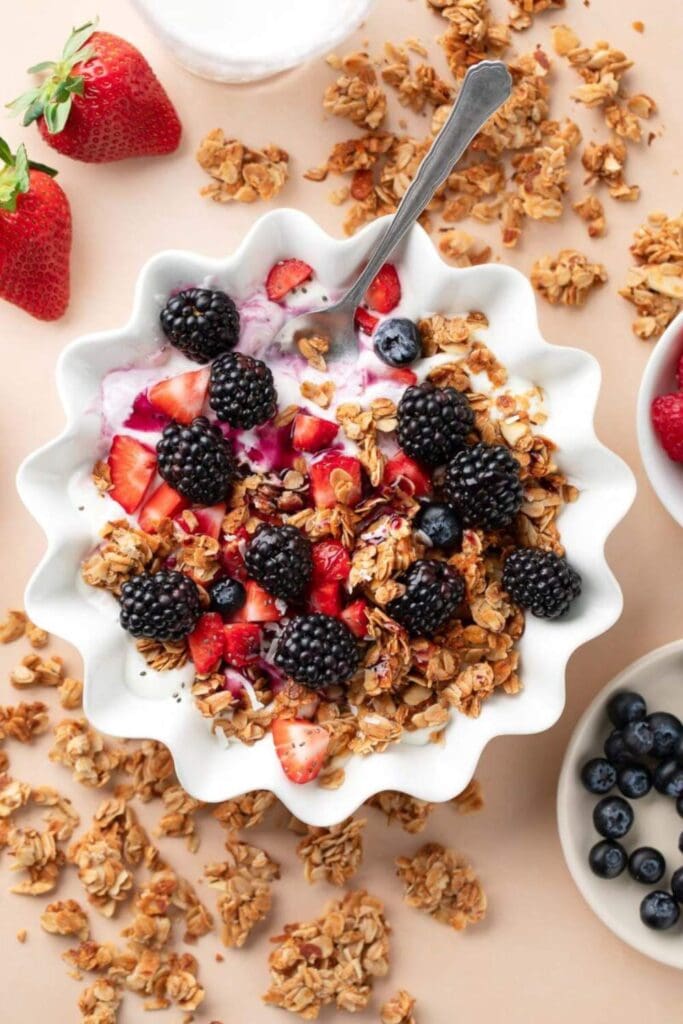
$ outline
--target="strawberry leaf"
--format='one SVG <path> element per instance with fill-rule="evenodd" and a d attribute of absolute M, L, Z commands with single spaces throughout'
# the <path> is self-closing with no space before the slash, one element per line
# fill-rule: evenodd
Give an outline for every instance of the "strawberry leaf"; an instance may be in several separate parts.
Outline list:
<path fill-rule="evenodd" d="M 2 139 L 2 158 L 5 164 L 0 173 L 0 210 L 15 212 L 19 195 L 28 192 L 30 184 L 29 169 L 29 164 L 26 150 L 23 144 L 18 147 L 17 154 L 13 156 L 6 143 Z"/>
<path fill-rule="evenodd" d="M 71 61 L 78 53 L 94 32 L 99 19 L 96 18 L 80 27 L 73 30 L 63 49 L 62 56 L 63 61 Z M 79 60 L 88 59 L 79 55 Z"/>
<path fill-rule="evenodd" d="M 54 69 L 56 66 L 55 62 L 51 61 L 44 61 L 29 68 L 27 73 L 32 74 L 37 74 L 42 73 L 46 71 Z"/>
<path fill-rule="evenodd" d="M 62 131 L 67 122 L 72 103 L 71 95 L 63 100 L 52 103 L 48 103 L 45 107 L 44 112 L 45 121 L 49 134 L 57 134 Z"/>

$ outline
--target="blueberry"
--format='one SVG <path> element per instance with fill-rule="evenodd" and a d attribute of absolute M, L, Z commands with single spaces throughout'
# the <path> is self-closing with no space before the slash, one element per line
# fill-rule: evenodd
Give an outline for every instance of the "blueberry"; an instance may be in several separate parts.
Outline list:
<path fill-rule="evenodd" d="M 614 730 L 607 738 L 604 744 L 604 752 L 606 757 L 612 764 L 617 765 L 629 762 L 632 758 L 625 746 L 622 732 L 618 730 Z"/>
<path fill-rule="evenodd" d="M 460 547 L 462 539 L 462 522 L 456 511 L 449 505 L 445 503 L 432 502 L 423 504 L 414 521 L 415 528 L 425 534 L 433 545 L 448 552 Z"/>
<path fill-rule="evenodd" d="M 626 764 L 619 767 L 617 774 L 617 784 L 620 791 L 625 797 L 636 799 L 640 798 L 646 795 L 652 787 L 652 779 L 650 771 L 644 765 L 634 764 Z"/>
<path fill-rule="evenodd" d="M 420 334 L 416 324 L 407 318 L 396 318 L 383 321 L 374 332 L 373 341 L 375 352 L 382 361 L 391 366 L 398 367 L 409 365 L 422 355 L 422 346 Z"/>
<path fill-rule="evenodd" d="M 678 844 L 679 851 L 683 852 L 683 833 L 682 831 L 679 835 Z"/>
<path fill-rule="evenodd" d="M 683 795 L 680 795 L 676 801 L 676 806 L 677 812 L 680 817 L 683 817 Z"/>
<path fill-rule="evenodd" d="M 661 758 L 675 756 L 678 742 L 683 738 L 683 726 L 680 720 L 672 714 L 665 712 L 655 712 L 648 716 L 647 721 L 653 733 L 654 739 L 652 753 L 653 757 Z"/>
<path fill-rule="evenodd" d="M 653 891 L 644 897 L 640 906 L 640 917 L 644 924 L 655 930 L 666 930 L 675 925 L 679 918 L 680 913 L 678 905 L 670 893 L 662 891 Z"/>
<path fill-rule="evenodd" d="M 604 798 L 596 803 L 593 813 L 593 822 L 596 829 L 601 835 L 608 839 L 620 839 L 628 832 L 633 823 L 634 816 L 633 811 L 629 803 L 621 797 L 615 796 Z"/>
<path fill-rule="evenodd" d="M 679 903 L 683 903 L 683 866 L 674 872 L 671 879 L 671 890 L 674 897 Z"/>
<path fill-rule="evenodd" d="M 621 874 L 627 865 L 627 858 L 625 850 L 619 843 L 608 840 L 602 840 L 595 844 L 589 852 L 589 865 L 594 874 L 603 879 L 612 879 Z"/>
<path fill-rule="evenodd" d="M 640 847 L 632 852 L 628 861 L 628 867 L 631 877 L 638 882 L 649 885 L 657 883 L 664 875 L 666 868 L 666 863 L 662 854 L 656 849 L 649 847 Z"/>
<path fill-rule="evenodd" d="M 629 723 L 643 719 L 647 713 L 646 705 L 642 696 L 638 693 L 626 691 L 619 691 L 610 698 L 607 704 L 607 715 L 615 727 L 620 728 Z"/>
<path fill-rule="evenodd" d="M 679 763 L 683 764 L 683 735 L 681 735 L 675 743 L 673 749 L 672 753 L 675 758 L 679 761 Z"/>
<path fill-rule="evenodd" d="M 646 720 L 638 720 L 626 724 L 622 731 L 625 748 L 633 755 L 638 756 L 646 756 L 652 750 L 654 743 L 654 736 L 653 731 Z"/>
<path fill-rule="evenodd" d="M 229 577 L 218 581 L 210 589 L 211 609 L 223 615 L 229 615 L 241 609 L 245 603 L 246 599 L 245 589 L 241 582 Z"/>
<path fill-rule="evenodd" d="M 612 789 L 617 779 L 617 771 L 610 762 L 603 758 L 596 757 L 591 759 L 584 764 L 580 774 L 581 782 L 588 791 L 596 795 L 604 795 Z"/>
<path fill-rule="evenodd" d="M 654 773 L 654 785 L 658 792 L 678 800 L 683 794 L 683 768 L 674 758 L 670 758 L 659 763 Z"/>

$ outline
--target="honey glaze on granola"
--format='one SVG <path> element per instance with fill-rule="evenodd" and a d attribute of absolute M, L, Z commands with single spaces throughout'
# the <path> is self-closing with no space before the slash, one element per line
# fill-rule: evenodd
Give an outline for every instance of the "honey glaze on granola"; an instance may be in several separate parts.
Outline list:
<path fill-rule="evenodd" d="M 331 739 L 319 782 L 333 789 L 344 781 L 343 760 L 350 755 L 380 752 L 396 742 L 421 743 L 437 741 L 455 711 L 474 718 L 496 689 L 512 695 L 520 689 L 517 643 L 524 629 L 524 614 L 503 592 L 501 580 L 504 555 L 518 545 L 563 552 L 556 519 L 564 503 L 577 495 L 554 463 L 554 444 L 538 432 L 546 420 L 542 393 L 532 383 L 509 375 L 485 344 L 487 318 L 477 310 L 449 317 L 437 313 L 418 320 L 423 356 L 407 370 L 395 371 L 376 356 L 369 336 L 359 332 L 359 356 L 353 364 L 327 364 L 325 339 L 302 339 L 284 352 L 268 345 L 286 319 L 334 297 L 315 281 L 291 293 L 283 304 L 271 302 L 261 290 L 242 301 L 239 351 L 268 361 L 279 396 L 276 419 L 250 431 L 223 427 L 245 469 L 228 502 L 220 536 L 243 554 L 246 539 L 262 521 L 294 525 L 313 542 L 332 538 L 346 546 L 352 564 L 345 592 L 368 601 L 368 620 L 361 667 L 347 686 L 314 692 L 283 677 L 273 664 L 274 649 L 285 621 L 263 624 L 260 659 L 246 668 L 195 675 L 186 642 L 130 641 L 126 685 L 141 696 L 183 704 L 190 698 L 219 741 L 252 744 L 267 735 L 275 718 L 307 718 L 325 729 Z M 395 438 L 397 405 L 408 383 L 425 380 L 465 393 L 474 414 L 473 440 L 508 446 L 519 463 L 525 501 L 513 524 L 501 530 L 466 529 L 460 550 L 448 556 L 430 549 L 428 539 L 411 525 L 420 507 L 411 482 L 384 482 L 385 463 L 399 450 Z M 178 524 L 164 519 L 153 536 L 145 533 L 107 494 L 109 487 L 101 462 L 94 483 L 82 473 L 71 482 L 71 494 L 103 541 L 83 564 L 83 586 L 109 615 L 119 610 L 111 598 L 131 576 L 170 565 L 190 573 L 208 606 L 207 588 L 221 573 L 221 543 L 208 536 L 186 535 Z M 146 388 L 158 380 L 198 368 L 175 349 L 164 349 L 134 366 L 111 372 L 103 381 L 101 399 L 101 456 L 113 435 L 124 431 L 153 448 L 164 426 L 145 407 Z M 432 638 L 410 637 L 387 613 L 386 606 L 403 591 L 395 576 L 423 557 L 447 559 L 465 580 L 467 606 Z M 334 483 L 336 503 L 330 508 L 312 507 L 308 494 L 308 469 L 321 455 L 304 456 L 291 446 L 291 425 L 298 410 L 338 423 L 339 431 L 332 447 L 359 460 L 368 480 L 364 495 L 354 507 L 341 472 Z M 415 314 L 409 292 L 392 312 L 392 317 Z M 206 403 L 203 413 L 214 419 Z"/>

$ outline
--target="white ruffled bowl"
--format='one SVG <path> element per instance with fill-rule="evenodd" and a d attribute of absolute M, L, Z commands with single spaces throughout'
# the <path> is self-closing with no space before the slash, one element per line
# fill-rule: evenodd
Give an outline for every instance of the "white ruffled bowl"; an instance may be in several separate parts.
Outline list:
<path fill-rule="evenodd" d="M 17 476 L 21 497 L 47 535 L 48 549 L 27 588 L 26 606 L 31 619 L 77 646 L 85 664 L 84 710 L 95 727 L 113 736 L 158 739 L 171 748 L 180 782 L 193 796 L 212 803 L 256 789 L 271 789 L 298 819 L 320 825 L 341 821 L 374 793 L 392 788 L 435 803 L 450 799 L 468 785 L 485 745 L 497 735 L 537 733 L 552 726 L 565 703 L 565 668 L 570 655 L 580 646 L 608 629 L 622 613 L 622 594 L 603 554 L 607 537 L 629 508 L 635 495 L 635 481 L 627 466 L 596 439 L 592 421 L 601 378 L 597 361 L 583 351 L 549 345 L 539 334 L 533 293 L 527 280 L 515 270 L 495 264 L 460 270 L 445 266 L 423 229 L 415 227 L 396 258 L 404 286 L 404 315 L 417 317 L 435 311 L 450 315 L 480 309 L 489 319 L 486 342 L 511 373 L 534 382 L 544 389 L 549 417 L 544 431 L 559 444 L 559 465 L 581 492 L 580 499 L 563 510 L 560 529 L 572 562 L 583 575 L 584 591 L 566 618 L 553 622 L 529 617 L 520 647 L 523 690 L 518 696 L 494 695 L 476 720 L 455 714 L 446 730 L 443 744 L 401 743 L 380 754 L 349 759 L 344 784 L 334 792 L 312 784 L 297 787 L 284 776 L 269 737 L 251 747 L 214 737 L 188 695 L 178 703 L 165 687 L 142 694 L 127 676 L 131 641 L 119 627 L 112 600 L 96 601 L 80 581 L 80 563 L 93 547 L 94 537 L 68 485 L 75 475 L 88 473 L 95 457 L 100 428 L 97 402 L 101 381 L 108 372 L 139 360 L 160 347 L 158 311 L 171 290 L 189 282 L 212 282 L 240 298 L 262 283 L 273 262 L 293 255 L 308 261 L 328 288 L 341 287 L 357 269 L 385 224 L 378 220 L 349 240 L 332 239 L 303 213 L 279 209 L 259 219 L 235 254 L 220 261 L 181 251 L 162 252 L 144 267 L 137 282 L 132 316 L 124 328 L 81 338 L 66 349 L 58 362 L 57 383 L 67 417 L 65 432 L 27 459 Z"/>

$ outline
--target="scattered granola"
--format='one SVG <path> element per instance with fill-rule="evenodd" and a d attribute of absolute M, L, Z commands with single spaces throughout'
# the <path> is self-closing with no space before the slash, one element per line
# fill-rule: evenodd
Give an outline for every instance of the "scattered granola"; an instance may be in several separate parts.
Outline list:
<path fill-rule="evenodd" d="M 42 927 L 47 933 L 64 936 L 75 936 L 84 941 L 90 939 L 90 930 L 89 921 L 86 913 L 77 901 L 72 899 L 67 899 L 48 904 L 39 919 Z"/>
<path fill-rule="evenodd" d="M 569 306 L 582 306 L 592 289 L 607 280 L 607 270 L 602 264 L 590 263 L 585 255 L 576 250 L 566 249 L 559 252 L 556 257 L 546 256 L 534 262 L 531 273 L 531 282 L 534 288 L 550 303 L 554 305 L 559 303 Z"/>
<path fill-rule="evenodd" d="M 212 808 L 212 816 L 229 832 L 233 832 L 254 827 L 261 823 L 265 815 L 276 804 L 276 797 L 269 791 L 261 790 L 248 793 L 240 797 L 217 804 Z"/>
<path fill-rule="evenodd" d="M 222 129 L 217 128 L 209 132 L 202 141 L 197 152 L 197 160 L 200 166 L 214 179 L 212 183 L 202 188 L 199 192 L 217 202 L 229 202 L 233 201 L 249 203 L 259 200 L 271 200 L 281 192 L 288 178 L 289 170 L 289 154 L 276 145 L 271 145 L 262 150 L 252 150 L 236 139 L 226 138 Z"/>
<path fill-rule="evenodd" d="M 535 16 L 547 10 L 557 10 L 565 7 L 566 0 L 508 0 L 513 6 L 513 10 L 510 14 L 509 23 L 512 28 L 517 31 L 521 31 L 530 27 L 533 23 Z"/>
<path fill-rule="evenodd" d="M 117 985 L 106 979 L 98 979 L 81 994 L 78 1004 L 81 1015 L 81 1024 L 116 1024 L 118 1010 L 121 1000 L 121 996 Z"/>
<path fill-rule="evenodd" d="M 328 62 L 344 72 L 340 78 L 326 89 L 323 101 L 324 109 L 329 113 L 349 119 L 355 124 L 373 130 L 378 129 L 385 117 L 387 104 L 385 93 L 379 85 L 375 69 L 367 53 L 355 52 L 348 55 L 341 60 L 337 58 L 328 58 Z"/>
<path fill-rule="evenodd" d="M 322 879 L 334 885 L 342 886 L 356 873 L 361 863 L 363 852 L 362 833 L 366 824 L 366 820 L 350 818 L 340 824 L 326 828 L 309 828 L 308 833 L 297 846 L 297 854 L 304 864 L 304 876 L 309 883 L 314 883 Z"/>
<path fill-rule="evenodd" d="M 14 642 L 24 636 L 28 622 L 27 617 L 23 611 L 17 610 L 11 610 L 7 612 L 7 617 L 0 625 L 0 643 L 5 644 Z"/>
<path fill-rule="evenodd" d="M 200 841 L 193 813 L 205 805 L 201 802 L 189 796 L 180 785 L 176 784 L 164 789 L 160 795 L 167 810 L 158 823 L 155 832 L 156 836 L 177 837 L 185 837 L 187 841 L 187 848 L 194 853 L 198 849 Z"/>
<path fill-rule="evenodd" d="M 461 930 L 483 919 L 486 909 L 486 897 L 471 867 L 458 854 L 436 843 L 425 844 L 413 857 L 400 857 L 396 859 L 397 873 L 405 886 L 404 899 L 409 906 L 425 911 L 439 921 L 457 930 Z"/>
<path fill-rule="evenodd" d="M 627 149 L 625 143 L 616 136 L 605 143 L 590 142 L 586 147 L 582 155 L 582 163 L 587 172 L 585 183 L 590 184 L 596 181 L 602 181 L 607 185 L 610 196 L 616 200 L 625 201 L 636 201 L 640 194 L 639 186 L 626 184 L 624 176 L 624 168 L 627 157 Z"/>
<path fill-rule="evenodd" d="M 574 210 L 586 223 L 589 237 L 594 238 L 603 237 L 606 231 L 606 223 L 602 201 L 595 195 L 590 192 L 581 199 L 576 201 L 572 204 Z"/>
<path fill-rule="evenodd" d="M 389 932 L 382 902 L 362 890 L 348 893 L 340 900 L 328 904 L 322 917 L 309 922 L 286 925 L 284 933 L 275 939 L 279 944 L 269 957 L 271 984 L 264 997 L 265 1002 L 296 1013 L 304 1020 L 316 1020 L 323 1006 L 334 1004 L 338 1009 L 353 1013 L 368 1005 L 374 979 L 385 976 L 388 970 Z"/>
<path fill-rule="evenodd" d="M 36 701 L 29 703 L 23 702 L 15 706 L 0 706 L 0 740 L 11 738 L 23 743 L 28 743 L 35 737 L 44 733 L 49 729 L 48 708 L 44 703 Z"/>
<path fill-rule="evenodd" d="M 271 882 L 280 876 L 279 865 L 258 848 L 231 838 L 225 843 L 228 856 L 225 862 L 207 864 L 204 873 L 210 887 L 220 892 L 217 908 L 223 922 L 222 939 L 226 947 L 242 947 L 255 925 L 266 917 L 272 907 Z"/>
<path fill-rule="evenodd" d="M 643 340 L 657 339 L 683 306 L 683 214 L 671 219 L 665 213 L 657 212 L 650 215 L 647 222 L 635 232 L 631 252 L 637 264 L 629 269 L 626 283 L 619 293 L 635 306 L 638 314 L 633 324 L 634 333 Z"/>
<path fill-rule="evenodd" d="M 103 737 L 87 723 L 85 718 L 79 719 L 65 719 L 54 728 L 55 742 L 48 755 L 50 760 L 63 765 L 71 770 L 74 780 L 84 785 L 100 788 L 110 780 L 112 774 L 122 761 L 123 753 L 108 746 Z"/>
<path fill-rule="evenodd" d="M 380 1012 L 380 1016 L 381 1024 L 416 1024 L 416 1019 L 413 1014 L 416 1001 L 406 990 L 399 990 L 397 994 L 382 1005 Z"/>
<path fill-rule="evenodd" d="M 414 834 L 422 832 L 435 805 L 396 791 L 384 791 L 367 800 L 367 804 L 380 810 L 387 816 L 387 823 L 397 822 L 407 833 Z"/>
<path fill-rule="evenodd" d="M 481 789 L 481 785 L 475 777 L 463 791 L 454 798 L 453 802 L 457 810 L 461 814 L 466 815 L 478 812 L 484 808 L 484 801 Z"/>

